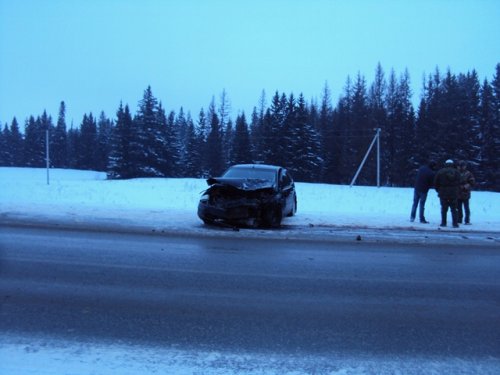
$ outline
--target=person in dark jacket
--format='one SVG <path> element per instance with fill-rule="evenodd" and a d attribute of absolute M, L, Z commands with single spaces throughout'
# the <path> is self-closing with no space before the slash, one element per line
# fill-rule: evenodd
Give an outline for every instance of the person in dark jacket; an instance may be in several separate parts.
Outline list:
<path fill-rule="evenodd" d="M 458 198 L 458 223 L 462 223 L 463 219 L 464 219 L 466 225 L 470 225 L 470 209 L 469 202 L 471 195 L 471 190 L 475 183 L 475 179 L 473 175 L 467 168 L 467 163 L 464 161 L 460 161 L 458 167 L 461 177 L 460 184 L 460 188 Z M 465 219 L 464 216 L 464 210 L 465 212 Z"/>
<path fill-rule="evenodd" d="M 448 159 L 445 163 L 445 167 L 439 170 L 436 174 L 434 182 L 434 186 L 439 195 L 441 206 L 441 227 L 446 227 L 447 223 L 447 212 L 449 207 L 452 217 L 453 227 L 458 228 L 458 215 L 457 210 L 458 198 L 460 183 L 460 173 L 454 166 L 453 160 Z"/>
<path fill-rule="evenodd" d="M 433 185 L 434 180 L 435 176 L 435 171 L 436 165 L 435 161 L 430 161 L 429 163 L 420 167 L 415 180 L 414 191 L 413 205 L 411 211 L 410 221 L 414 222 L 416 215 L 417 208 L 420 204 L 419 217 L 420 223 L 424 223 L 427 224 L 428 222 L 425 218 L 424 212 L 425 210 L 425 204 L 427 197 L 428 191 Z"/>

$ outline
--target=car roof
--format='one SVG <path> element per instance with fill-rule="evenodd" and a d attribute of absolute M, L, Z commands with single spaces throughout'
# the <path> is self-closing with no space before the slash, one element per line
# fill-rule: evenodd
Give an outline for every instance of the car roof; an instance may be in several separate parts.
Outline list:
<path fill-rule="evenodd" d="M 264 164 L 238 164 L 230 167 L 230 169 L 236 168 L 239 169 L 251 169 L 272 170 L 276 171 L 283 168 L 279 166 Z"/>

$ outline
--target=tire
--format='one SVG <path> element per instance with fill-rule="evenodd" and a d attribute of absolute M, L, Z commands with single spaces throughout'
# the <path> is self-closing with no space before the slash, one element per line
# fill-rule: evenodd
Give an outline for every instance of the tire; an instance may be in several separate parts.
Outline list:
<path fill-rule="evenodd" d="M 264 226 L 270 228 L 278 228 L 281 226 L 282 214 L 281 208 L 280 206 L 276 206 L 272 208 L 271 208 L 264 213 L 264 216 L 262 221 Z"/>
<path fill-rule="evenodd" d="M 205 225 L 214 225 L 214 221 L 209 219 L 202 219 Z"/>
<path fill-rule="evenodd" d="M 292 217 L 296 214 L 297 210 L 297 200 L 295 195 L 294 197 L 294 203 L 292 209 L 287 215 L 287 217 Z"/>

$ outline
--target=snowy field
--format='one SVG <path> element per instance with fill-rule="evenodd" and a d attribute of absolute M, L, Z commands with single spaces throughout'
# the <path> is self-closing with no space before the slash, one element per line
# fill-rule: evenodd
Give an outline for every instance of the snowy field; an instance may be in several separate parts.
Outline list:
<path fill-rule="evenodd" d="M 41 222 L 51 222 L 58 221 L 70 224 L 88 224 L 153 228 L 157 230 L 191 232 L 208 231 L 196 214 L 200 193 L 208 187 L 204 179 L 153 178 L 125 180 L 106 180 L 105 173 L 99 172 L 55 169 L 50 170 L 50 182 L 47 186 L 46 169 L 18 168 L 0 168 L 0 214 L 3 219 L 35 220 Z M 303 183 L 298 182 L 296 187 L 298 198 L 297 216 L 283 220 L 284 228 L 341 228 L 370 228 L 439 231 L 440 215 L 439 199 L 434 189 L 429 192 L 426 207 L 426 217 L 430 224 L 411 223 L 409 219 L 413 196 L 413 188 L 396 188 L 355 186 L 351 188 L 347 186 Z M 489 192 L 473 192 L 471 200 L 471 226 L 462 225 L 459 229 L 446 228 L 447 232 L 500 232 L 500 194 Z"/>
<path fill-rule="evenodd" d="M 49 375 L 72 374 L 256 374 L 424 374 L 499 374 L 500 363 L 497 358 L 464 360 L 451 358 L 374 358 L 323 357 L 299 358 L 291 356 L 268 357 L 255 353 L 191 352 L 173 348 L 152 348 L 138 347 L 124 343 L 80 343 L 36 337 L 5 337 L 0 337 L 0 373 L 12 375 L 29 374 Z M 46 180 L 46 170 L 25 168 L 0 168 L 0 222 L 19 221 L 42 223 L 63 223 L 86 226 L 154 229 L 155 231 L 220 234 L 221 230 L 214 230 L 204 226 L 195 213 L 200 194 L 207 186 L 204 179 L 136 179 L 125 181 L 107 181 L 104 173 L 97 172 L 54 169 L 50 171 L 50 185 Z M 438 230 L 440 215 L 439 202 L 435 192 L 431 190 L 427 203 L 426 215 L 431 224 L 410 223 L 409 214 L 412 202 L 413 190 L 409 188 L 383 188 L 297 183 L 298 211 L 296 216 L 284 220 L 284 230 L 270 231 L 245 229 L 236 234 L 259 236 L 263 233 L 277 233 L 288 236 L 294 232 L 315 236 L 318 227 L 336 234 L 353 229 L 384 229 L 395 234 L 409 232 L 443 235 L 447 233 L 460 233 L 461 238 L 475 233 L 500 232 L 500 193 L 473 192 L 471 201 L 472 225 Z"/>

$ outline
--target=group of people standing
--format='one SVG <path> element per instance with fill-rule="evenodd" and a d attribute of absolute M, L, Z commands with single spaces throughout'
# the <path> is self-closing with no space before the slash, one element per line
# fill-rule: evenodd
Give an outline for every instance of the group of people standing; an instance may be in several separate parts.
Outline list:
<path fill-rule="evenodd" d="M 420 167 L 417 174 L 415 183 L 413 205 L 411 211 L 410 221 L 415 221 L 417 210 L 419 207 L 419 216 L 420 222 L 425 224 L 429 223 L 425 217 L 425 204 L 429 190 L 434 187 L 438 194 L 441 206 L 441 227 L 447 227 L 447 214 L 449 209 L 451 213 L 453 227 L 458 228 L 460 224 L 464 223 L 470 226 L 470 209 L 469 202 L 471 195 L 471 191 L 475 181 L 473 174 L 467 168 L 467 163 L 461 160 L 456 168 L 454 160 L 448 159 L 443 167 L 436 172 L 437 166 L 436 161 L 431 161 L 427 164 Z"/>

